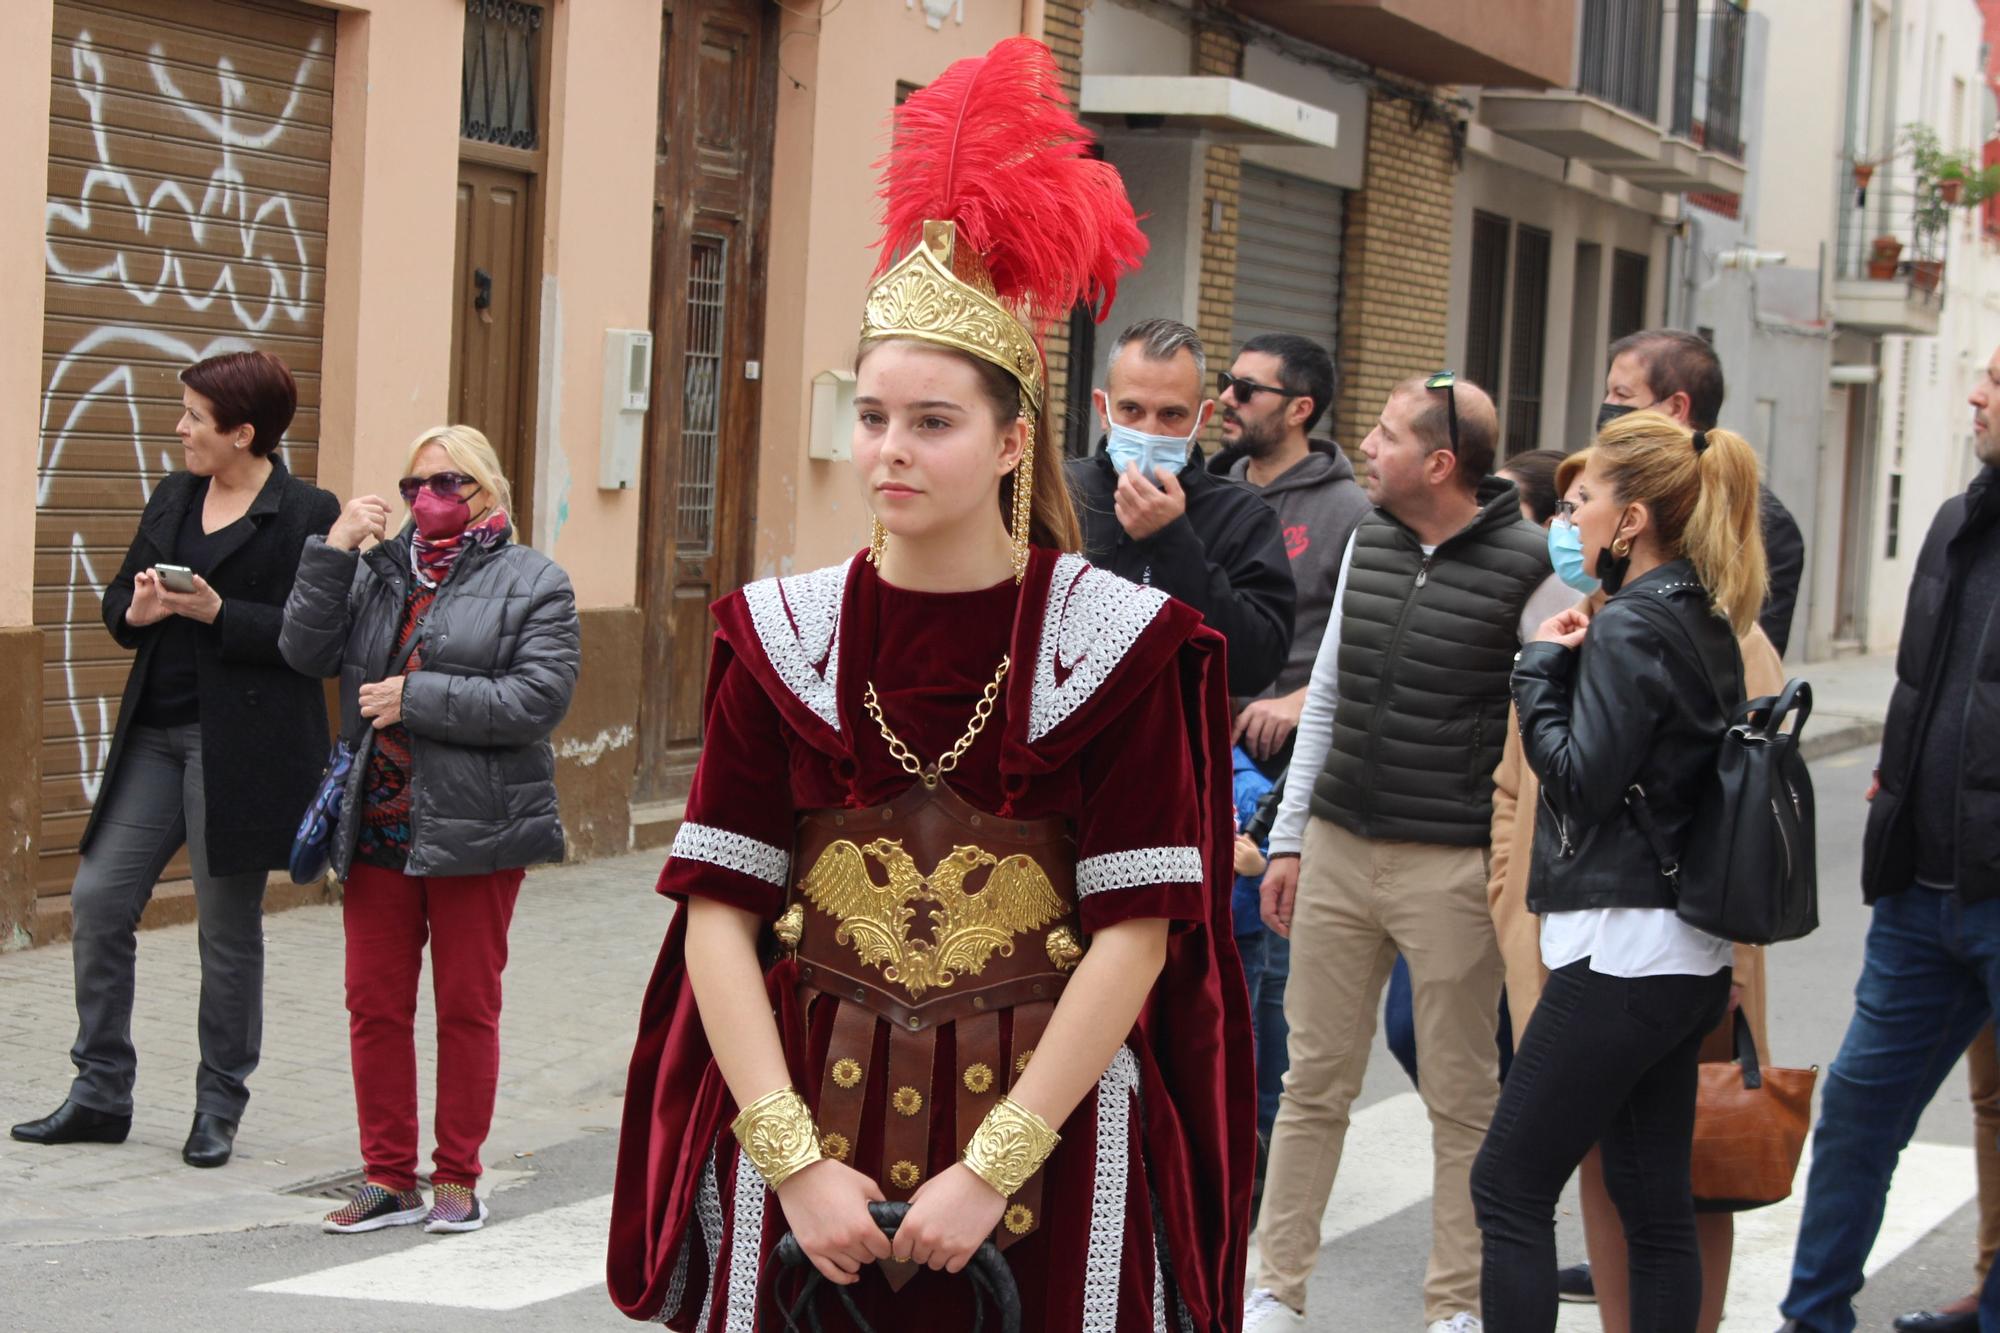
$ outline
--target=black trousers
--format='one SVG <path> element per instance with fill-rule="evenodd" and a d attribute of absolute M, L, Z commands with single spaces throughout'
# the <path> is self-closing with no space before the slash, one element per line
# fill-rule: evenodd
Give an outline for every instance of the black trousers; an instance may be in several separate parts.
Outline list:
<path fill-rule="evenodd" d="M 200 727 L 194 724 L 166 729 L 135 723 L 110 787 L 98 797 L 108 803 L 72 886 L 73 954 L 78 1033 L 70 1055 L 78 1071 L 68 1098 L 82 1106 L 113 1114 L 130 1114 L 138 1059 L 130 1034 L 136 987 L 137 924 L 165 867 L 184 844 L 190 851 L 197 909 L 200 988 L 197 1021 L 200 1062 L 196 1075 L 195 1110 L 235 1120 L 241 1118 L 249 1097 L 246 1082 L 260 1060 L 264 961 L 262 903 L 268 874 L 261 870 L 221 877 L 210 873 Z"/>
<path fill-rule="evenodd" d="M 1593 1144 L 1600 1147 L 1606 1183 L 1627 1234 L 1633 1333 L 1695 1333 L 1703 1289 L 1689 1176 L 1699 1047 L 1726 1012 L 1731 973 L 1622 978 L 1591 972 L 1587 958 L 1552 972 L 1523 1038 L 1471 1177 L 1473 1200 L 1483 1239 L 1482 1314 L 1487 1333 L 1553 1333 L 1557 1319 L 1555 1211 L 1562 1190 Z"/>

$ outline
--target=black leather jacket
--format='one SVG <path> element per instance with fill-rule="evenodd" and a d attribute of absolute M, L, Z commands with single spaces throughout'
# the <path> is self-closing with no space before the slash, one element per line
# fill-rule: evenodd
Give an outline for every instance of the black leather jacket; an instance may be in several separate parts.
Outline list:
<path fill-rule="evenodd" d="M 1688 836 L 1701 776 L 1712 770 L 1729 721 L 1722 699 L 1732 712 L 1743 700 L 1741 653 L 1729 624 L 1709 610 L 1708 597 L 1688 561 L 1666 563 L 1622 588 L 1595 616 L 1579 651 L 1538 642 L 1523 647 L 1511 680 L 1527 762 L 1542 782 L 1527 897 L 1534 913 L 1620 907 L 1672 908 L 1675 897 L 1654 850 L 1626 808 L 1626 792 L 1638 784 L 1668 847 L 1678 849 Z"/>

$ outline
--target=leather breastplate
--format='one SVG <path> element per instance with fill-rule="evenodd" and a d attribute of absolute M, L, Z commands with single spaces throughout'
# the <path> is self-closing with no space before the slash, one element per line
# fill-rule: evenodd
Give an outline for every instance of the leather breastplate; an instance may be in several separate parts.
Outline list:
<path fill-rule="evenodd" d="M 1076 848 L 1066 820 L 1002 818 L 972 807 L 944 781 L 919 782 L 880 807 L 810 811 L 798 820 L 791 901 L 774 931 L 795 954 L 802 1001 L 836 1004 L 814 1106 L 825 1153 L 873 1177 L 890 1200 L 907 1200 L 932 1170 L 949 1164 L 931 1153 L 932 1114 L 949 1106 L 958 1151 L 990 1108 L 1024 1072 L 1068 977 L 1082 956 L 1075 888 Z M 994 1237 L 1004 1249 L 1038 1227 L 1043 1173 L 1037 1172 L 1011 1200 Z M 952 1065 L 939 1073 L 937 1032 L 953 1023 Z M 915 1269 L 884 1263 L 890 1285 L 899 1290 Z M 888 1029 L 881 1068 L 876 1067 L 878 1019 Z"/>
<path fill-rule="evenodd" d="M 802 868 L 783 926 L 796 930 L 799 977 L 804 984 L 868 1008 L 898 1027 L 914 1031 L 1035 1000 L 1055 1000 L 1082 953 L 1076 919 L 1075 846 L 1065 819 L 1005 819 L 974 809 L 943 781 L 928 787 L 920 780 L 893 801 L 875 808 L 810 811 L 799 818 L 794 866 Z"/>

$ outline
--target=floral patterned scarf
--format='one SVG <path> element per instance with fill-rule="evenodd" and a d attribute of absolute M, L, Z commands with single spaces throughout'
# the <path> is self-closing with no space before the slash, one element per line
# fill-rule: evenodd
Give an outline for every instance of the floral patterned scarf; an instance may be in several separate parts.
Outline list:
<path fill-rule="evenodd" d="M 431 540 L 412 530 L 411 567 L 416 578 L 424 587 L 435 588 L 444 583 L 460 553 L 469 545 L 491 548 L 501 543 L 509 534 L 511 527 L 506 511 L 498 506 L 454 537 Z"/>

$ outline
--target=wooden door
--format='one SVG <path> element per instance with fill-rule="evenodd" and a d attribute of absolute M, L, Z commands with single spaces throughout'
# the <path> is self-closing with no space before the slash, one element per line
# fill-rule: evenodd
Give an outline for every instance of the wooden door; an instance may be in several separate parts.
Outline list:
<path fill-rule="evenodd" d="M 767 213 L 775 90 L 775 42 L 763 0 L 670 0 L 664 7 L 657 142 L 652 307 L 655 363 L 644 472 L 645 533 L 641 546 L 645 682 L 635 803 L 669 800 L 683 794 L 701 738 L 700 708 L 710 635 L 707 604 L 745 581 L 751 559 L 759 385 L 752 365 L 761 355 Z"/>
<path fill-rule="evenodd" d="M 449 398 L 452 421 L 478 427 L 493 444 L 516 495 L 510 515 L 520 540 L 529 540 L 532 488 L 523 379 L 532 300 L 529 286 L 532 176 L 527 172 L 465 160 L 460 164 L 457 191 L 452 370 Z"/>

